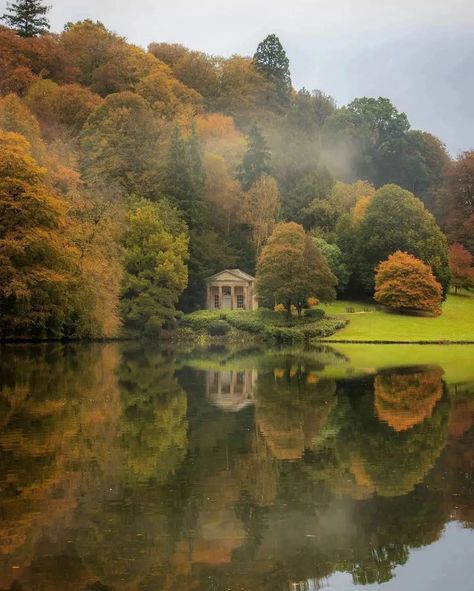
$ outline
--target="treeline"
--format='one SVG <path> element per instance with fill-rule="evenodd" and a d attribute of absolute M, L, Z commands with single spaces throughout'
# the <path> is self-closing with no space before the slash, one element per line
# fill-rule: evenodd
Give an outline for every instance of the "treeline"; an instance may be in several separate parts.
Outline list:
<path fill-rule="evenodd" d="M 202 307 L 206 277 L 225 267 L 239 267 L 253 274 L 260 252 L 278 221 L 295 221 L 311 234 L 338 281 L 338 293 L 372 294 L 374 266 L 396 249 L 407 250 L 431 265 L 446 294 L 450 279 L 446 242 L 439 225 L 464 262 L 474 253 L 474 152 L 466 152 L 452 162 L 441 141 L 428 133 L 412 130 L 405 114 L 398 112 L 388 99 L 359 98 L 340 109 L 324 92 L 292 88 L 288 59 L 277 37 L 271 34 L 258 47 L 254 56 L 222 58 L 192 51 L 179 44 L 151 43 L 147 52 L 108 30 L 104 25 L 87 20 L 66 26 L 60 35 L 39 31 L 27 35 L 22 28 L 0 28 L 0 245 L 0 338 L 21 337 L 109 337 L 137 331 L 151 335 L 174 322 L 177 308 L 186 311 Z M 373 197 L 378 188 L 388 184 L 382 200 Z M 371 241 L 373 233 L 390 244 Z M 386 225 L 393 226 L 396 238 L 391 239 Z"/>

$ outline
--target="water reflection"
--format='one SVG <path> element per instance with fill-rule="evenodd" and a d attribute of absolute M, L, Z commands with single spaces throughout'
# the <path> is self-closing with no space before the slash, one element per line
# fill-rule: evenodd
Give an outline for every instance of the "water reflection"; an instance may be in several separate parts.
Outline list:
<path fill-rule="evenodd" d="M 438 365 L 395 368 L 354 377 L 337 373 L 342 357 L 329 349 L 307 351 L 209 350 L 177 354 L 131 345 L 29 346 L 3 348 L 0 359 L 0 590 L 135 591 L 178 590 L 306 590 L 322 588 L 333 573 L 348 572 L 354 584 L 380 584 L 393 579 L 396 567 L 407 563 L 415 547 L 429 553 L 448 522 L 455 520 L 464 528 L 474 527 L 474 390 L 467 382 L 446 384 L 444 369 Z"/>

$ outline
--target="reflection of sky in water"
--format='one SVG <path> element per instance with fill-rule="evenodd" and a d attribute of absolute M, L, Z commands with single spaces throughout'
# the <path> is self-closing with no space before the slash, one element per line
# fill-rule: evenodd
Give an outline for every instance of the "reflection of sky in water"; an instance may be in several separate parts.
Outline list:
<path fill-rule="evenodd" d="M 364 585 L 362 589 L 369 591 L 383 587 L 384 591 L 472 591 L 474 587 L 474 531 L 463 527 L 458 522 L 452 522 L 447 525 L 440 539 L 427 547 L 412 550 L 407 563 L 394 569 L 394 578 L 383 585 Z M 337 573 L 328 579 L 322 588 L 331 591 L 344 591 L 354 588 L 351 576 L 346 573 Z M 312 591 L 311 585 L 307 591 Z"/>

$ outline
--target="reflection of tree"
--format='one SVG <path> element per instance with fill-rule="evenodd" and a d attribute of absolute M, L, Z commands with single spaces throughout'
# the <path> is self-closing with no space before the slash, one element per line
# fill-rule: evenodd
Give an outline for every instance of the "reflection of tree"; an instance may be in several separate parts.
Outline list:
<path fill-rule="evenodd" d="M 103 475 L 100 488 L 89 493 L 77 511 L 77 546 L 81 559 L 89 571 L 105 585 L 131 585 L 146 589 L 148 584 L 161 588 L 164 566 L 172 553 L 173 547 L 168 536 L 168 522 L 165 507 L 165 485 L 180 468 L 187 452 L 187 396 L 177 382 L 173 360 L 155 350 L 133 345 L 123 350 L 122 361 L 118 373 L 122 410 L 119 423 L 120 437 L 116 444 L 123 461 L 112 472 Z"/>
<path fill-rule="evenodd" d="M 387 424 L 394 430 L 399 432 L 409 429 L 425 420 L 431 416 L 434 408 L 443 395 L 443 387 L 442 376 L 444 372 L 440 367 L 422 371 L 388 372 L 381 373 L 375 376 L 374 386 L 375 392 L 375 408 L 379 419 Z"/>
<path fill-rule="evenodd" d="M 432 412 L 430 417 L 406 430 L 398 431 L 379 421 L 374 414 L 372 404 L 372 397 L 368 395 L 360 399 L 353 409 L 348 425 L 344 431 L 343 438 L 347 448 L 357 454 L 363 462 L 366 476 L 378 494 L 385 496 L 403 495 L 412 490 L 416 484 L 421 483 L 432 468 L 446 443 L 447 435 L 449 405 L 446 397 L 440 400 Z M 428 378 L 429 390 L 437 392 L 437 387 L 433 386 L 434 378 L 430 373 Z M 370 391 L 373 387 L 371 383 L 366 383 Z M 385 382 L 394 383 L 387 377 Z"/>
<path fill-rule="evenodd" d="M 304 365 L 290 358 L 285 366 L 275 368 L 273 372 L 260 372 L 257 385 L 256 421 L 259 429 L 264 436 L 275 458 L 282 460 L 297 460 L 302 457 L 305 449 L 310 448 L 325 424 L 337 401 L 335 394 L 335 382 L 331 380 L 319 380 L 316 374 L 307 369 Z"/>
<path fill-rule="evenodd" d="M 187 449 L 187 400 L 186 395 L 177 382 L 173 363 L 158 352 L 140 350 L 136 351 L 132 350 L 125 353 L 119 376 L 123 405 L 122 430 L 122 443 L 128 467 L 133 475 L 144 480 L 152 478 L 162 483 L 179 465 L 183 460 Z"/>
<path fill-rule="evenodd" d="M 89 465 L 97 466 L 94 454 L 102 456 L 101 438 L 96 434 L 111 435 L 105 425 L 114 414 L 113 397 L 117 393 L 114 372 L 117 362 L 115 346 L 42 346 L 4 348 L 0 357 L 0 406 L 2 410 L 0 429 L 0 509 L 3 518 L 0 523 L 0 553 L 4 556 L 0 565 L 7 562 L 26 568 L 33 557 L 34 546 L 45 529 L 53 536 L 60 532 L 62 520 L 71 514 L 77 503 L 76 499 L 81 489 L 87 487 L 94 479 Z M 8 571 L 13 575 L 24 574 L 17 569 Z M 96 401 L 97 391 L 103 395 Z M 58 565 L 57 574 L 63 566 Z M 94 441 L 94 450 L 89 444 Z"/>

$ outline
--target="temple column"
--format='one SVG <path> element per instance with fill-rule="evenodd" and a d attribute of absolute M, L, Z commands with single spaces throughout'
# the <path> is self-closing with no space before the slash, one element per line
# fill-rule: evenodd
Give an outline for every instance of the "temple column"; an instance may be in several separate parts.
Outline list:
<path fill-rule="evenodd" d="M 207 309 L 210 310 L 212 309 L 211 293 L 211 289 L 209 285 L 207 287 Z"/>
<path fill-rule="evenodd" d="M 231 308 L 232 310 L 236 309 L 235 294 L 235 290 L 234 286 L 231 286 Z"/>
<path fill-rule="evenodd" d="M 223 307 L 223 288 L 220 284 L 219 289 L 219 309 L 222 309 Z"/>

